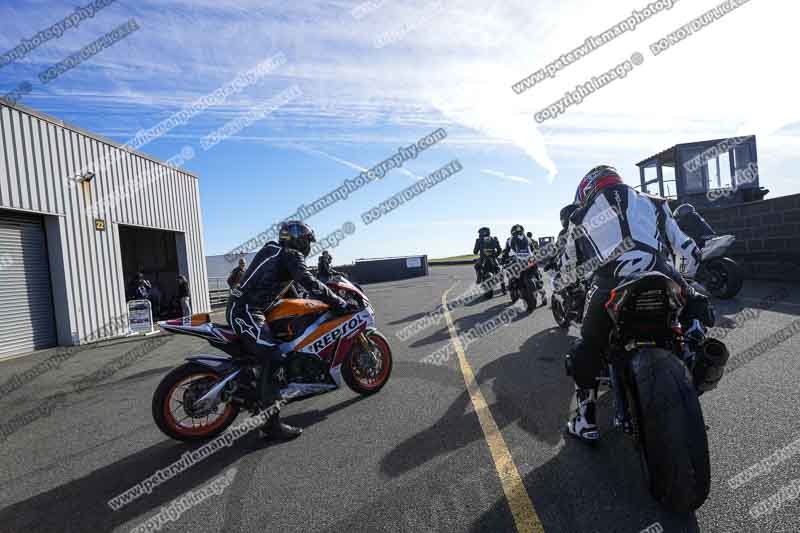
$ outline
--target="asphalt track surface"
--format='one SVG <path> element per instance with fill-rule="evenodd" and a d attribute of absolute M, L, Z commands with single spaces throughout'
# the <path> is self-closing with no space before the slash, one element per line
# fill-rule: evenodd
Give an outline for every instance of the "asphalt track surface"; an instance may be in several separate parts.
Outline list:
<path fill-rule="evenodd" d="M 81 379 L 147 341 L 137 340 L 109 343 L 82 352 L 0 398 L 2 427 L 17 426 L 2 442 L 0 481 L 0 532 L 129 532 L 175 500 L 235 468 L 231 485 L 163 526 L 160 531 L 203 532 L 365 532 L 369 531 L 492 532 L 533 531 L 560 532 L 639 532 L 656 523 L 666 532 L 795 532 L 800 530 L 800 506 L 791 498 L 765 516 L 754 519 L 747 510 L 800 478 L 799 456 L 787 457 L 741 487 L 731 488 L 730 478 L 800 438 L 797 420 L 800 372 L 797 356 L 800 336 L 794 336 L 761 353 L 744 357 L 743 351 L 792 323 L 800 312 L 800 287 L 786 285 L 788 296 L 768 310 L 735 325 L 735 318 L 783 286 L 779 283 L 747 283 L 740 299 L 716 304 L 733 360 L 719 389 L 700 398 L 709 429 L 713 481 L 710 498 L 694 516 L 673 516 L 653 502 L 645 489 L 636 456 L 627 437 L 611 427 L 610 396 L 600 398 L 602 442 L 594 449 L 561 435 L 573 401 L 573 385 L 563 372 L 563 355 L 578 332 L 558 330 L 547 307 L 516 317 L 510 325 L 463 346 L 463 359 L 456 353 L 441 366 L 421 362 L 426 356 L 452 342 L 451 329 L 461 333 L 509 308 L 509 298 L 500 296 L 452 311 L 450 329 L 446 319 L 402 343 L 394 333 L 439 306 L 446 290 L 452 298 L 467 290 L 474 277 L 471 267 L 433 267 L 428 277 L 365 287 L 377 310 L 379 326 L 393 345 L 395 363 L 390 382 L 379 394 L 364 398 L 344 389 L 285 407 L 285 420 L 306 429 L 301 439 L 270 445 L 251 433 L 121 509 L 113 512 L 106 502 L 193 448 L 163 436 L 151 420 L 150 400 L 159 380 L 188 354 L 215 353 L 202 340 L 176 335 L 94 384 L 75 388 Z M 0 383 L 48 358 L 52 350 L 0 363 Z M 39 411 L 20 426 L 21 415 Z M 470 390 L 465 372 L 475 374 Z"/>

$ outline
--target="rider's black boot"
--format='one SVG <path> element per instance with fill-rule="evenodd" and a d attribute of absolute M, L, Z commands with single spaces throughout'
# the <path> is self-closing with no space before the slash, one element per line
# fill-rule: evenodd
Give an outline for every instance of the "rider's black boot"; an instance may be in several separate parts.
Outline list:
<path fill-rule="evenodd" d="M 279 413 L 275 412 L 267 421 L 260 431 L 263 438 L 271 440 L 290 440 L 295 438 L 302 434 L 302 429 L 281 422 Z"/>
<path fill-rule="evenodd" d="M 302 429 L 291 426 L 280 421 L 280 410 L 284 403 L 280 392 L 279 385 L 273 381 L 270 369 L 269 361 L 265 359 L 259 381 L 259 387 L 261 399 L 260 403 L 261 411 L 269 414 L 269 417 L 265 423 L 260 429 L 261 437 L 273 440 L 287 440 L 295 438 L 302 433 Z"/>

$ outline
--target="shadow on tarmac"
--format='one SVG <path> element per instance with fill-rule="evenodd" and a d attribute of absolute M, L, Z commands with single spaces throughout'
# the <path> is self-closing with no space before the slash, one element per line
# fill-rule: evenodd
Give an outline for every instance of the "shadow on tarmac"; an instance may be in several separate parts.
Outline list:
<path fill-rule="evenodd" d="M 0 532 L 34 531 L 39 532 L 108 532 L 131 520 L 145 521 L 144 517 L 191 490 L 206 484 L 242 459 L 250 460 L 248 456 L 271 447 L 288 444 L 264 442 L 254 430 L 233 443 L 230 448 L 218 451 L 152 490 L 152 494 L 145 494 L 117 511 L 110 509 L 107 502 L 156 472 L 181 459 L 182 454 L 198 449 L 203 443 L 189 445 L 170 440 L 151 446 L 114 463 L 90 472 L 85 476 L 4 508 L 0 512 Z M 360 395 L 325 409 L 299 413 L 285 418 L 287 422 L 303 427 L 317 423 L 333 413 L 363 399 Z M 144 426 L 139 426 L 114 439 L 133 438 Z M 236 485 L 244 483 L 246 469 L 240 468 Z M 245 420 L 240 414 L 239 422 Z M 48 468 L 57 468 L 56 464 Z"/>
<path fill-rule="evenodd" d="M 612 429 L 613 407 L 610 394 L 604 394 L 598 404 L 604 440 L 594 449 L 563 435 L 563 429 L 570 412 L 574 390 L 572 380 L 564 373 L 563 354 L 571 347 L 572 339 L 563 329 L 553 327 L 534 335 L 524 342 L 519 351 L 498 358 L 479 370 L 476 379 L 487 397 L 493 417 L 501 430 L 514 424 L 545 446 L 559 450 L 554 457 L 524 477 L 524 482 L 546 531 L 603 532 L 637 532 L 658 521 L 668 531 L 696 532 L 698 528 L 695 516 L 675 516 L 660 508 L 651 498 L 644 484 L 637 455 L 630 440 L 621 431 Z M 381 462 L 381 473 L 392 478 L 400 477 L 441 455 L 452 453 L 484 437 L 468 394 L 464 390 L 441 418 L 430 427 L 397 445 Z M 441 366 L 411 363 L 402 372 L 408 376 L 463 387 L 463 379 L 459 371 L 450 365 Z M 471 531 L 496 531 L 490 524 L 508 524 L 509 508 L 503 497 L 473 525 Z"/>
<path fill-rule="evenodd" d="M 571 381 L 564 373 L 562 356 L 572 343 L 570 337 L 560 328 L 550 328 L 531 337 L 521 346 L 518 352 L 502 356 L 479 370 L 475 378 L 479 384 L 489 387 L 496 399 L 489 407 L 500 429 L 514 423 L 541 442 L 553 447 L 559 442 L 562 428 L 567 417 L 574 390 Z M 455 451 L 476 440 L 482 440 L 483 436 L 466 389 L 434 425 L 400 444 L 382 460 L 381 471 L 391 477 L 402 475 L 441 454 Z M 448 376 L 452 374 L 464 386 L 459 371 L 447 366 L 439 366 L 420 363 L 413 377 L 453 383 Z M 495 314 L 491 309 L 487 313 Z"/>
<path fill-rule="evenodd" d="M 464 316 L 454 319 L 454 323 L 458 332 L 466 332 L 477 324 L 496 317 L 511 305 L 507 299 L 475 314 Z M 408 345 L 412 348 L 416 348 L 440 342 L 449 342 L 451 339 L 445 318 L 441 318 L 441 323 L 442 327 L 430 335 Z"/>

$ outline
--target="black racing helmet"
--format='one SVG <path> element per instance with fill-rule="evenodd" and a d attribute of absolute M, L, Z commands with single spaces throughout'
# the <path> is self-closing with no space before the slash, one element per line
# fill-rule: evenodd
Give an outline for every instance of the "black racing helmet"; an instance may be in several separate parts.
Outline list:
<path fill-rule="evenodd" d="M 316 242 L 314 231 L 307 225 L 300 221 L 286 221 L 280 226 L 279 235 L 279 240 L 280 244 L 299 251 L 305 256 L 309 255 L 311 247 L 311 243 Z"/>
<path fill-rule="evenodd" d="M 480 238 L 488 237 L 491 233 L 490 228 L 486 227 L 483 227 L 478 230 L 478 234 Z"/>
<path fill-rule="evenodd" d="M 694 213 L 696 212 L 695 208 L 692 204 L 684 203 L 679 206 L 675 209 L 673 213 L 673 217 L 677 219 Z"/>
<path fill-rule="evenodd" d="M 523 226 L 519 224 L 515 224 L 511 229 L 511 235 L 513 236 L 522 235 L 524 234 L 524 230 Z"/>
<path fill-rule="evenodd" d="M 561 209 L 560 214 L 560 220 L 563 228 L 565 229 L 568 227 L 571 215 L 574 213 L 578 206 L 574 204 L 570 204 Z"/>

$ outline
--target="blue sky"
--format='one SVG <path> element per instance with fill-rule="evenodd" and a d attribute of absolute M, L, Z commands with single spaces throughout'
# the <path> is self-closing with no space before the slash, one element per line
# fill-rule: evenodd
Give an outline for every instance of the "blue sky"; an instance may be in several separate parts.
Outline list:
<path fill-rule="evenodd" d="M 415 175 L 425 175 L 457 157 L 465 170 L 368 227 L 359 215 L 414 182 L 414 177 L 396 170 L 307 221 L 323 236 L 347 221 L 356 222 L 357 232 L 332 251 L 337 264 L 357 258 L 425 253 L 437 257 L 470 252 L 478 226 L 487 225 L 503 237 L 516 222 L 540 237 L 558 232 L 558 210 L 572 198 L 578 179 L 598 163 L 614 163 L 633 185 L 639 180 L 635 162 L 676 143 L 748 133 L 757 133 L 762 184 L 775 196 L 799 192 L 797 168 L 800 161 L 800 106 L 797 101 L 796 27 L 800 9 L 796 3 L 752 1 L 656 57 L 647 46 L 716 5 L 718 1 L 684 0 L 519 96 L 510 89 L 514 83 L 648 4 L 648 0 L 598 3 L 586 0 L 485 2 L 462 0 L 400 0 L 275 2 L 267 0 L 118 0 L 58 38 L 47 42 L 14 63 L 0 67 L 0 91 L 5 94 L 27 79 L 34 87 L 20 102 L 123 143 L 279 51 L 288 61 L 255 84 L 142 148 L 147 153 L 166 160 L 188 144 L 198 153 L 185 167 L 199 175 L 207 255 L 223 253 L 357 174 L 353 167 L 370 167 L 439 127 L 447 129 L 448 138 L 405 165 Z M 0 52 L 4 52 L 89 2 L 5 0 L 0 6 Z M 644 64 L 553 120 L 537 125 L 532 115 L 563 96 L 564 92 L 621 62 L 637 50 L 645 56 Z M 199 139 L 295 83 L 303 95 L 205 153 Z M 38 73 L 133 17 L 141 29 L 46 85 L 39 84 Z"/>

